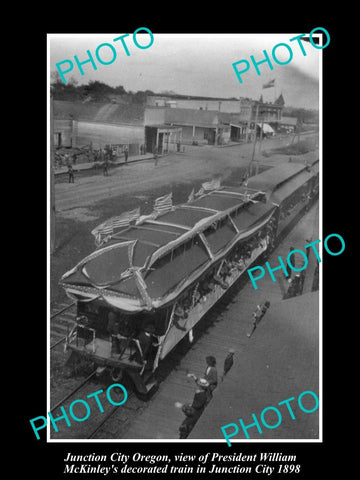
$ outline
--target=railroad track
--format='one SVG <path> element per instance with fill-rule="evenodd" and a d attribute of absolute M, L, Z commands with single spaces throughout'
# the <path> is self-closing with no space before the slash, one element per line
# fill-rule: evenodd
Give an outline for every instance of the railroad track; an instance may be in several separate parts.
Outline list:
<path fill-rule="evenodd" d="M 145 403 L 136 397 L 130 386 L 126 387 L 128 394 L 126 402 L 122 405 L 118 406 L 110 404 L 104 396 L 104 412 L 96 411 L 96 404 L 92 402 L 91 411 L 91 416 L 84 422 L 79 423 L 72 419 L 68 412 L 71 403 L 80 399 L 87 401 L 87 396 L 101 389 L 105 392 L 107 387 L 114 382 L 109 381 L 105 387 L 100 385 L 104 382 L 96 376 L 96 369 L 86 376 L 81 373 L 70 377 L 66 375 L 62 378 L 64 374 L 65 359 L 63 346 L 68 332 L 74 324 L 76 317 L 75 302 L 54 304 L 51 309 L 50 316 L 50 343 L 52 374 L 52 379 L 61 386 L 61 391 L 68 391 L 52 405 L 50 411 L 54 419 L 63 414 L 61 408 L 62 406 L 68 414 L 71 425 L 70 429 L 64 419 L 57 423 L 58 433 L 52 429 L 51 438 L 81 438 L 85 439 L 100 438 L 118 438 L 116 433 L 129 423 L 131 419 Z M 89 370 L 90 365 L 86 366 L 85 371 Z M 117 425 L 115 433 L 113 425 Z"/>
<path fill-rule="evenodd" d="M 51 308 L 50 319 L 50 348 L 51 350 L 65 341 L 66 335 L 67 333 L 74 324 L 76 316 L 75 307 L 75 302 L 70 303 L 66 303 L 56 304 Z"/>
<path fill-rule="evenodd" d="M 145 405 L 144 401 L 139 400 L 129 388 L 126 388 L 127 394 L 127 398 L 125 402 L 121 403 L 125 397 L 122 389 L 116 387 L 112 389 L 111 397 L 114 403 L 120 403 L 119 405 L 113 405 L 107 398 L 107 389 L 113 382 L 99 382 L 96 376 L 96 370 L 94 370 L 52 407 L 50 411 L 56 423 L 58 431 L 51 427 L 50 437 L 53 439 L 70 439 L 121 438 L 124 429 Z M 84 407 L 84 400 L 88 404 L 90 413 L 87 419 L 83 421 L 75 420 L 85 417 L 88 412 Z M 71 426 L 62 418 L 64 414 L 65 410 Z M 74 406 L 70 409 L 71 404 L 77 403 L 81 405 L 77 408 Z M 97 392 L 96 398 L 91 395 Z M 98 402 L 99 401 L 101 405 L 101 410 Z"/>

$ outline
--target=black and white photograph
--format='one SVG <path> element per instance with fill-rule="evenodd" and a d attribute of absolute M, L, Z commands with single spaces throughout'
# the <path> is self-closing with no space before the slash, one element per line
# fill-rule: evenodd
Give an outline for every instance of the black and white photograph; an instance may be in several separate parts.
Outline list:
<path fill-rule="evenodd" d="M 51 159 L 49 377 L 51 422 L 47 431 L 51 440 L 76 439 L 199 440 L 224 439 L 230 444 L 243 439 L 269 440 L 321 439 L 320 359 L 319 261 L 324 241 L 319 237 L 321 173 L 319 145 L 320 121 L 321 58 L 330 36 L 326 30 L 299 35 L 158 35 L 145 28 L 125 36 L 49 35 Z M 342 239 L 333 239 L 335 251 L 342 248 Z M 241 44 L 242 58 L 235 57 Z"/>
<path fill-rule="evenodd" d="M 42 361 L 45 378 L 38 409 L 32 409 L 26 425 L 34 447 L 46 443 L 46 451 L 59 452 L 55 461 L 57 474 L 87 477 L 152 474 L 243 474 L 246 478 L 285 474 L 312 477 L 303 452 L 324 451 L 324 350 L 331 348 L 326 340 L 324 284 L 348 256 L 349 243 L 339 216 L 324 224 L 324 190 L 338 195 L 334 184 L 327 181 L 324 156 L 324 110 L 327 88 L 324 64 L 334 42 L 334 32 L 326 25 L 262 33 L 254 28 L 254 33 L 182 33 L 160 32 L 151 23 L 135 25 L 128 33 L 46 33 L 46 260 L 46 320 L 39 329 L 46 353 Z"/>

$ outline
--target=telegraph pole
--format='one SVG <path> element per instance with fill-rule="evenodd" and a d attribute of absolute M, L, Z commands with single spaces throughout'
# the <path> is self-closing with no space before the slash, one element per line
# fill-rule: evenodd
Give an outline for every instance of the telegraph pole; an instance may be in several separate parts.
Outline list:
<path fill-rule="evenodd" d="M 248 174 L 247 176 L 249 177 L 251 172 L 251 168 L 254 158 L 255 154 L 255 150 L 257 135 L 257 124 L 258 118 L 259 104 L 258 102 L 256 107 L 255 124 L 255 135 L 253 144 L 253 148 L 251 160 L 250 160 L 248 168 Z"/>

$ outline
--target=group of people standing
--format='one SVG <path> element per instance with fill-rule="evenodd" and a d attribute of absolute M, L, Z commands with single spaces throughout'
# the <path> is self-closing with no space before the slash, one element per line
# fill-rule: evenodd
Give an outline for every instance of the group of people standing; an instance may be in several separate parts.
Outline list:
<path fill-rule="evenodd" d="M 100 162 L 102 165 L 103 175 L 108 177 L 110 164 L 115 155 L 111 149 L 100 149 L 93 151 L 93 162 Z M 75 156 L 73 156 L 73 160 L 70 164 L 69 157 L 66 163 L 68 167 L 68 183 L 74 183 L 74 170 L 73 166 L 77 162 L 74 160 Z M 126 144 L 123 149 L 124 157 L 124 164 L 128 164 L 129 150 Z"/>
<path fill-rule="evenodd" d="M 195 381 L 196 386 L 194 396 L 191 403 L 183 404 L 179 402 L 174 403 L 176 407 L 181 408 L 185 416 L 184 420 L 179 427 L 180 439 L 188 438 L 187 437 L 200 417 L 206 407 L 213 397 L 213 393 L 218 385 L 218 373 L 216 365 L 216 358 L 211 355 L 206 357 L 206 368 L 203 377 L 198 377 L 193 373 L 188 373 L 187 376 Z M 224 377 L 233 365 L 233 357 L 235 352 L 233 349 L 229 349 L 226 359 L 225 357 L 223 372 L 221 378 L 222 381 Z"/>

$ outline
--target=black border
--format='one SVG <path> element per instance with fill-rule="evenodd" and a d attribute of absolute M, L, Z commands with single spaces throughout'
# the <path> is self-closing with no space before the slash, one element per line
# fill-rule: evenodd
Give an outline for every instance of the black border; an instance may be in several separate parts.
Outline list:
<path fill-rule="evenodd" d="M 190 443 L 173 444 L 157 443 L 126 444 L 106 443 L 48 443 L 43 439 L 36 441 L 28 420 L 46 411 L 47 390 L 46 385 L 46 266 L 47 262 L 46 235 L 46 177 L 47 137 L 46 33 L 130 32 L 142 25 L 150 28 L 153 33 L 283 33 L 292 32 L 307 33 L 317 26 L 325 27 L 331 35 L 331 43 L 323 52 L 323 238 L 330 233 L 339 233 L 346 241 L 346 251 L 339 257 L 326 256 L 323 260 L 323 282 L 324 294 L 323 317 L 323 396 L 323 443 L 251 444 L 235 444 L 231 452 L 253 453 L 259 451 L 296 452 L 303 470 L 296 478 L 313 478 L 318 475 L 344 473 L 344 460 L 347 436 L 345 427 L 350 418 L 347 412 L 346 395 L 349 391 L 345 374 L 349 360 L 345 344 L 348 333 L 354 327 L 348 324 L 357 316 L 356 306 L 349 312 L 348 278 L 346 273 L 354 271 L 355 265 L 351 263 L 354 250 L 347 217 L 349 191 L 355 191 L 352 163 L 357 161 L 350 130 L 342 125 L 349 121 L 350 105 L 357 98 L 349 98 L 344 75 L 335 72 L 349 47 L 349 37 L 342 33 L 339 26 L 321 16 L 317 19 L 311 15 L 303 22 L 292 22 L 293 13 L 270 20 L 269 14 L 263 11 L 263 23 L 258 20 L 262 12 L 242 15 L 241 5 L 235 19 L 231 14 L 232 6 L 228 4 L 220 25 L 216 5 L 203 5 L 213 13 L 195 14 L 190 7 L 186 16 L 178 16 L 176 11 L 179 5 L 175 5 L 168 16 L 147 13 L 142 6 L 132 13 L 128 10 L 122 16 L 120 5 L 116 10 L 116 20 L 107 11 L 100 25 L 95 17 L 88 21 L 82 16 L 57 22 L 46 21 L 44 25 L 31 31 L 32 56 L 24 61 L 28 72 L 33 72 L 28 79 L 28 91 L 23 78 L 22 96 L 27 96 L 21 112 L 29 123 L 21 145 L 36 146 L 36 154 L 31 153 L 34 147 L 27 148 L 21 176 L 23 180 L 18 208 L 26 215 L 24 222 L 32 233 L 19 241 L 19 252 L 27 251 L 25 272 L 23 261 L 20 276 L 26 275 L 27 289 L 16 290 L 12 303 L 16 313 L 27 320 L 21 327 L 21 347 L 25 382 L 22 381 L 20 425 L 14 436 L 23 438 L 24 473 L 46 473 L 53 478 L 62 478 L 64 452 L 82 453 L 120 451 L 124 453 L 139 451 L 149 454 L 168 452 L 199 453 L 210 451 L 229 454 L 229 449 L 224 442 L 208 444 Z M 331 452 L 334 447 L 340 459 L 332 463 Z M 334 302 L 342 307 L 340 312 L 336 310 Z M 24 259 L 24 252 L 15 257 Z M 29 114 L 36 120 L 30 123 Z M 151 20 L 152 14 L 158 19 Z"/>

